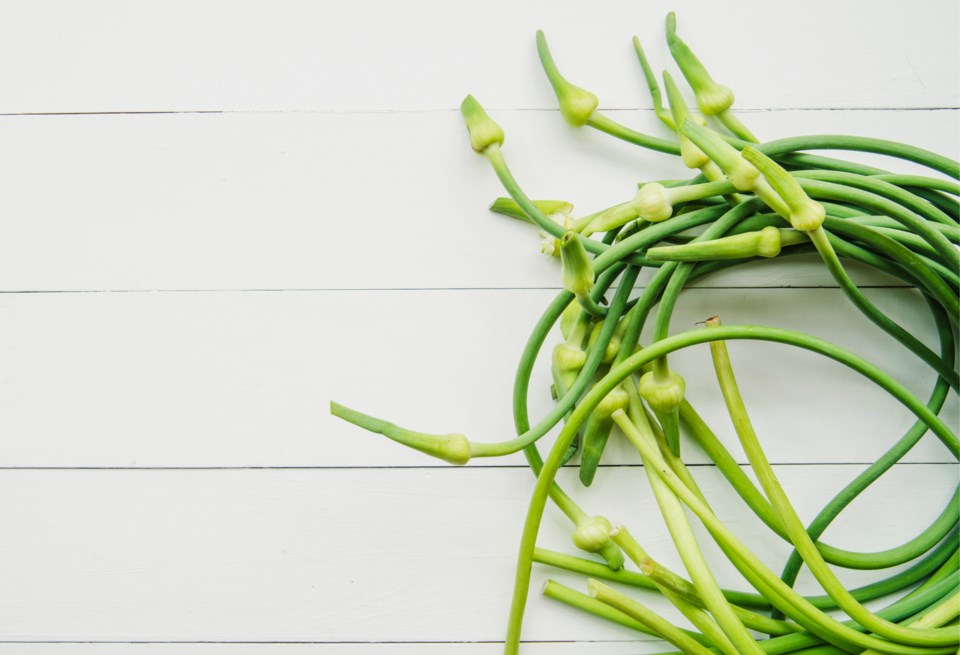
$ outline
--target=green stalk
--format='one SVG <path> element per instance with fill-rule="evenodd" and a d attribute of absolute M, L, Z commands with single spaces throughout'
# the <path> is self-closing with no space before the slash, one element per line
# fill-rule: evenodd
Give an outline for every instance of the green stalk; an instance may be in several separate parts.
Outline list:
<path fill-rule="evenodd" d="M 673 155 L 680 155 L 679 143 L 644 134 L 626 127 L 598 111 L 591 116 L 587 125 L 597 130 L 629 143 L 651 150 Z"/>
<path fill-rule="evenodd" d="M 919 630 L 905 629 L 891 622 L 886 621 L 865 609 L 843 586 L 823 559 L 794 509 L 768 461 L 752 426 L 734 376 L 725 344 L 722 340 L 713 340 L 710 345 L 714 364 L 726 404 L 737 433 L 755 473 L 772 505 L 781 518 L 793 544 L 813 574 L 827 592 L 850 617 L 879 636 L 903 644 L 921 646 L 945 646 L 960 644 L 956 634 L 947 634 L 940 630 Z M 720 320 L 711 320 L 706 323 L 710 329 L 717 329 Z"/>
<path fill-rule="evenodd" d="M 890 319 L 877 308 L 859 289 L 846 272 L 830 243 L 824 230 L 820 228 L 809 233 L 809 237 L 820 254 L 829 272 L 854 305 L 868 318 L 879 327 L 899 341 L 946 379 L 954 389 L 960 389 L 960 376 L 953 367 L 953 363 L 943 360 L 912 334 Z"/>
<path fill-rule="evenodd" d="M 528 590 L 533 552 L 550 486 L 560 466 L 563 455 L 585 419 L 608 393 L 628 376 L 659 357 L 682 348 L 716 339 L 755 339 L 779 342 L 816 352 L 835 360 L 871 379 L 903 404 L 922 420 L 928 423 L 933 431 L 956 457 L 960 452 L 960 442 L 944 423 L 894 379 L 873 365 L 841 348 L 810 336 L 776 328 L 749 326 L 729 326 L 683 333 L 660 341 L 632 355 L 611 370 L 593 386 L 573 412 L 558 436 L 542 468 L 531 498 L 521 538 L 513 597 L 505 643 L 505 655 L 516 655 L 519 647 L 520 631 Z M 894 655 L 916 655 L 917 651 L 908 646 L 889 651 Z M 689 506 L 698 501 L 684 485 L 682 500 Z M 767 570 L 769 584 L 783 588 L 783 583 Z M 875 641 L 858 634 L 857 639 L 866 639 L 863 648 L 875 647 Z M 710 517 L 710 511 L 701 504 L 696 507 Z M 662 462 L 659 454 L 654 452 L 655 461 Z M 788 587 L 782 593 L 796 595 Z M 826 620 L 819 614 L 813 615 L 821 621 Z M 619 302 L 619 291 L 613 302 Z"/>
<path fill-rule="evenodd" d="M 641 568 L 646 579 L 653 582 L 658 590 L 666 596 L 674 596 L 695 607 L 707 608 L 703 598 L 695 585 L 658 562 L 654 561 L 623 526 L 617 526 L 610 537 L 634 563 Z M 735 615 L 747 628 L 773 635 L 788 634 L 802 630 L 797 624 L 772 619 L 739 607 L 732 602 L 728 592 L 721 590 L 724 596 L 730 603 Z"/>
<path fill-rule="evenodd" d="M 653 636 L 660 636 L 644 624 L 624 613 L 598 600 L 587 595 L 569 588 L 552 580 L 548 580 L 543 589 L 543 593 L 548 597 L 596 616 L 619 624 L 637 631 Z M 704 638 L 703 637 L 687 631 L 688 636 L 695 640 Z"/>
<path fill-rule="evenodd" d="M 810 135 L 779 139 L 762 144 L 756 147 L 770 157 L 775 159 L 785 154 L 809 150 L 843 150 L 881 154 L 916 163 L 938 171 L 955 179 L 960 179 L 960 164 L 956 161 L 921 148 L 893 141 L 866 137 L 843 135 Z M 739 147 L 748 144 L 744 142 Z"/>
<path fill-rule="evenodd" d="M 955 227 L 956 223 L 947 215 L 929 202 L 919 199 L 913 194 L 877 176 L 865 176 L 848 173 L 832 171 L 797 171 L 792 173 L 795 177 L 826 182 L 837 183 L 872 193 L 880 197 L 888 199 L 933 222 Z"/>
<path fill-rule="evenodd" d="M 779 580 L 730 532 L 728 528 L 671 473 L 654 448 L 644 443 L 638 446 L 653 464 L 650 470 L 661 477 L 684 503 L 699 517 L 714 538 L 735 565 L 751 582 L 769 586 L 769 591 L 764 591 L 774 605 L 787 612 L 789 616 L 821 638 L 846 650 L 851 647 L 876 648 L 890 655 L 926 655 L 927 649 L 892 643 L 859 632 L 819 611 Z M 712 332 L 717 332 L 725 328 L 715 328 Z"/>
<path fill-rule="evenodd" d="M 663 482 L 659 476 L 649 475 L 649 481 L 669 531 L 684 564 L 705 605 L 717 621 L 727 638 L 744 654 L 761 652 L 723 594 L 705 560 L 681 505 L 676 496 Z M 654 437 L 645 420 L 635 425 L 623 410 L 617 410 L 612 417 L 616 424 L 641 452 L 645 467 L 650 466 L 650 461 L 643 454 L 638 442 L 643 442 L 650 448 L 656 449 Z"/>
<path fill-rule="evenodd" d="M 960 304 L 956 296 L 939 275 L 928 269 L 921 257 L 888 235 L 877 231 L 877 229 L 849 220 L 839 220 L 828 218 L 824 221 L 827 229 L 869 245 L 875 251 L 895 262 L 902 268 L 910 272 L 917 281 L 917 286 L 924 290 L 944 308 L 948 317 L 960 315 Z M 950 361 L 952 357 L 945 360 Z"/>
<path fill-rule="evenodd" d="M 529 589 L 533 552 L 548 492 L 561 465 L 563 456 L 583 423 L 600 402 L 613 389 L 612 387 L 591 405 L 581 404 L 573 411 L 549 453 L 538 476 L 522 535 L 510 612 L 508 618 L 505 642 L 505 655 L 514 655 L 518 654 L 522 621 Z M 588 357 L 588 365 L 594 361 L 598 365 L 607 344 L 625 307 L 637 273 L 637 269 L 631 268 L 625 274 L 625 279 L 618 288 L 610 305 L 609 316 L 604 322 L 597 344 Z M 587 386 L 588 377 L 582 372 L 578 382 L 586 377 L 583 386 Z M 590 398 L 598 386 L 594 386 L 586 396 Z M 594 369 L 588 375 L 593 376 Z"/>
<path fill-rule="evenodd" d="M 646 626 L 652 632 L 691 655 L 715 655 L 710 650 L 652 611 L 638 601 L 629 597 L 594 579 L 590 579 L 587 584 L 590 595 L 605 604 L 627 615 Z"/>
<path fill-rule="evenodd" d="M 799 178 L 798 181 L 805 192 L 816 199 L 837 200 L 858 206 L 873 212 L 877 212 L 896 220 L 913 232 L 921 236 L 952 266 L 956 267 L 960 266 L 960 256 L 949 240 L 934 227 L 935 223 L 925 221 L 921 216 L 897 203 L 874 193 L 830 182 Z"/>
<path fill-rule="evenodd" d="M 907 623 L 913 628 L 935 628 L 943 626 L 960 615 L 960 593 L 953 593 L 942 601 L 940 604 L 929 610 Z M 877 651 L 873 650 L 863 651 L 862 655 L 880 655 Z"/>
<path fill-rule="evenodd" d="M 945 595 L 956 589 L 956 585 L 949 581 L 943 580 L 912 598 L 902 598 L 877 613 L 890 621 L 900 621 L 935 603 Z M 808 632 L 802 632 L 770 639 L 760 642 L 761 647 L 767 655 L 784 655 L 788 653 L 807 652 L 800 649 L 816 649 L 818 655 L 826 654 L 833 655 L 850 652 L 830 646 L 822 646 L 823 642 Z M 956 655 L 950 648 L 932 648 L 922 651 L 926 655 Z M 850 621 L 843 622 L 854 630 L 863 631 L 862 627 Z M 684 655 L 675 652 L 660 655 Z"/>

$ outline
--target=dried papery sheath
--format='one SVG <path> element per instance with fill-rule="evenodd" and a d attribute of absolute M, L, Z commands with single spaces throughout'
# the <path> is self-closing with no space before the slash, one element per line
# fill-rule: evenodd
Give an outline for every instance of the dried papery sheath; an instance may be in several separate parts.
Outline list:
<path fill-rule="evenodd" d="M 489 207 L 490 211 L 531 223 L 534 223 L 529 217 L 512 198 L 499 197 Z M 563 217 L 568 220 L 573 210 L 573 205 L 568 202 L 560 200 L 534 200 L 533 204 L 544 214 L 551 217 Z M 567 221 L 557 221 L 560 225 L 565 225 Z"/>

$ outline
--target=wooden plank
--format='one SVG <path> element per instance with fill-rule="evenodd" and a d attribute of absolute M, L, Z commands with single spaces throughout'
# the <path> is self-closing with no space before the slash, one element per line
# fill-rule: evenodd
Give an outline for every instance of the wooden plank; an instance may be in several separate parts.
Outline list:
<path fill-rule="evenodd" d="M 560 281 L 556 262 L 540 255 L 536 229 L 486 211 L 488 204 L 503 192 L 486 162 L 470 151 L 458 112 L 393 114 L 275 114 L 0 117 L 0 175 L 4 181 L 0 207 L 6 227 L 0 246 L 0 290 L 15 290 L 557 287 Z M 637 181 L 689 175 L 674 158 L 642 151 L 592 131 L 574 131 L 554 113 L 496 112 L 508 133 L 506 152 L 519 180 L 533 197 L 562 197 L 575 203 L 579 215 L 632 198 Z M 883 136 L 957 156 L 958 112 L 787 112 L 750 113 L 746 118 L 764 138 L 832 132 Z M 729 286 L 813 286 L 834 284 L 818 262 L 809 257 L 782 267 L 766 263 L 701 283 Z M 661 134 L 650 111 L 619 113 L 623 121 Z M 890 284 L 889 277 L 858 274 L 864 284 Z"/>
<path fill-rule="evenodd" d="M 86 644 L 0 644 L 0 655 L 449 655 L 501 655 L 503 648 L 502 643 L 460 643 L 454 642 L 418 643 L 385 643 L 283 644 L 271 643 L 241 644 L 237 643 L 221 644 L 106 644 L 102 643 Z M 644 641 L 592 642 L 558 642 L 523 643 L 522 655 L 634 655 L 660 653 L 671 646 L 662 642 Z"/>
<path fill-rule="evenodd" d="M 533 478 L 520 469 L 463 469 L 425 470 L 227 471 L 3 471 L 0 475 L 0 520 L 5 527 L 0 546 L 0 573 L 4 580 L 0 640 L 141 641 L 496 641 L 502 638 L 518 538 Z M 837 546 L 872 550 L 892 546 L 920 531 L 944 507 L 957 480 L 951 465 L 900 465 L 849 508 L 849 516 L 828 535 Z M 670 566 L 680 565 L 640 469 L 609 469 L 581 499 L 588 512 L 602 512 L 634 529 L 650 552 Z M 524 637 L 533 641 L 633 640 L 627 629 L 605 625 L 532 594 Z M 713 469 L 696 468 L 694 474 L 727 523 L 770 565 L 778 568 L 789 549 L 743 509 Z M 859 466 L 777 466 L 777 471 L 803 518 L 808 519 Z M 567 521 L 551 508 L 544 522 L 540 544 L 571 553 Z M 719 581 L 740 587 L 737 575 L 699 531 Z M 582 589 L 583 579 L 536 567 L 533 590 L 548 576 Z M 843 576 L 847 584 L 860 584 L 877 574 L 862 571 Z M 569 485 L 576 474 L 566 471 L 561 480 Z M 809 591 L 815 586 L 805 578 L 799 587 Z"/>
<path fill-rule="evenodd" d="M 488 291 L 212 293 L 0 294 L 0 356 L 5 372 L 0 378 L 0 433 L 4 433 L 3 466 L 448 466 L 330 417 L 327 404 L 331 398 L 415 429 L 439 432 L 462 431 L 479 441 L 497 441 L 513 436 L 510 387 L 526 336 L 555 293 L 547 290 Z M 746 399 L 774 462 L 870 462 L 893 443 L 913 422 L 910 414 L 872 384 L 836 364 L 803 352 L 772 344 L 736 342 L 729 345 Z M 682 294 L 673 322 L 673 331 L 685 330 L 714 313 L 728 322 L 773 325 L 811 333 L 849 348 L 887 371 L 925 400 L 934 381 L 925 366 L 917 366 L 906 351 L 859 315 L 837 289 L 698 289 Z M 727 445 L 744 461 L 719 395 L 706 346 L 672 356 L 672 366 L 687 378 L 688 395 Z M 923 302 L 909 289 L 875 289 L 869 294 L 885 311 L 932 346 L 935 337 Z M 537 366 L 531 388 L 531 415 L 538 418 L 549 410 L 549 368 Z M 945 449 L 930 435 L 907 458 L 912 461 L 953 461 Z M 625 440 L 611 439 L 608 462 L 638 462 Z M 506 459 L 477 460 L 470 465 L 523 464 L 519 453 Z M 958 413 L 954 397 L 942 415 L 953 424 Z M 693 462 L 706 461 L 693 446 L 686 451 Z"/>
<path fill-rule="evenodd" d="M 501 2 L 472 12 L 439 0 L 422 0 L 389 6 L 370 0 L 332 5 L 299 0 L 197 3 L 100 0 L 78 4 L 54 0 L 5 2 L 0 13 L 0 59 L 12 63 L 0 70 L 1 112 L 81 112 L 219 110 L 322 110 L 326 111 L 451 109 L 468 90 L 497 108 L 550 108 L 554 102 L 534 54 L 534 30 L 542 27 L 552 39 L 559 62 L 573 80 L 596 90 L 606 107 L 649 106 L 629 39 L 636 33 L 644 40 L 657 71 L 671 64 L 663 38 L 663 19 L 669 10 L 679 11 L 681 33 L 721 81 L 735 88 L 742 107 L 957 107 L 958 51 L 955 33 L 957 6 L 948 0 L 925 2 L 923 8 L 892 2 L 819 0 L 775 9 L 761 0 L 740 3 L 735 13 L 720 4 L 655 1 L 641 5 L 623 0 L 606 4 L 602 12 L 584 12 L 582 3 L 566 1 L 549 5 Z M 787 25 L 797 42 L 786 47 L 782 36 Z"/>

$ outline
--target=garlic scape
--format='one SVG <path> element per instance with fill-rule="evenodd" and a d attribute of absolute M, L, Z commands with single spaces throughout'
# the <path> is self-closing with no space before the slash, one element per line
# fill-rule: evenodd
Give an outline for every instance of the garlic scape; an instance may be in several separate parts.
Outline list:
<path fill-rule="evenodd" d="M 543 68 L 558 100 L 561 115 L 572 126 L 581 127 L 587 124 L 597 108 L 599 101 L 596 95 L 584 89 L 569 82 L 559 71 L 553 59 L 542 30 L 538 30 L 536 35 L 537 49 Z"/>
<path fill-rule="evenodd" d="M 472 458 L 471 445 L 463 434 L 428 434 L 405 429 L 388 422 L 348 408 L 331 400 L 330 405 L 331 414 L 369 431 L 383 435 L 399 443 L 455 465 L 464 465 Z"/>
<path fill-rule="evenodd" d="M 753 257 L 775 257 L 780 254 L 785 235 L 787 242 L 807 242 L 806 237 L 791 230 L 779 229 L 771 225 L 756 231 L 751 231 L 726 237 L 677 245 L 659 246 L 648 249 L 646 255 L 651 261 L 682 261 L 691 262 L 739 259 Z"/>
<path fill-rule="evenodd" d="M 672 12 L 667 15 L 666 32 L 668 46 L 673 57 L 694 93 L 701 112 L 706 116 L 715 116 L 737 137 L 750 142 L 758 142 L 758 140 L 734 114 L 731 109 L 735 100 L 733 91 L 728 87 L 715 82 L 705 67 L 689 47 L 676 33 L 676 15 Z"/>
<path fill-rule="evenodd" d="M 542 31 L 538 31 L 536 36 L 537 50 L 541 64 L 557 98 L 561 115 L 567 123 L 576 127 L 589 126 L 625 141 L 638 145 L 669 154 L 679 154 L 679 147 L 677 143 L 638 132 L 620 124 L 598 111 L 599 100 L 593 93 L 571 83 L 560 73 Z"/>
<path fill-rule="evenodd" d="M 605 232 L 621 227 L 638 218 L 651 223 L 658 223 L 666 220 L 673 215 L 675 206 L 727 194 L 734 191 L 734 185 L 725 179 L 720 181 L 697 184 L 686 184 L 675 186 L 665 186 L 657 181 L 641 184 L 637 193 L 632 200 L 611 208 L 597 216 L 589 223 L 588 232 Z"/>

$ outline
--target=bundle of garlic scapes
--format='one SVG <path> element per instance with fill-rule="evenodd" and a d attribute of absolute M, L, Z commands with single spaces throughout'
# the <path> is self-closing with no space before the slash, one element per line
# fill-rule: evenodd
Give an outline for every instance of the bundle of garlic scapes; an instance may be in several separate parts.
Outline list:
<path fill-rule="evenodd" d="M 960 163 L 928 151 L 896 142 L 852 136 L 803 136 L 761 143 L 733 112 L 734 93 L 714 80 L 677 32 L 673 14 L 666 21 L 670 51 L 695 96 L 700 115 L 687 106 L 673 77 L 662 74 L 668 106 L 638 40 L 633 41 L 659 118 L 675 137 L 659 138 L 633 131 L 598 111 L 598 98 L 561 76 L 542 33 L 536 34 L 539 55 L 566 122 L 591 127 L 632 144 L 678 156 L 695 174 L 689 180 L 643 183 L 633 198 L 576 219 L 565 201 L 529 199 L 508 169 L 502 150 L 504 132 L 469 95 L 461 106 L 472 148 L 487 159 L 509 195 L 494 202 L 492 210 L 533 223 L 544 233 L 543 252 L 561 257 L 563 288 L 536 323 L 520 359 L 514 392 L 516 437 L 496 444 L 471 441 L 461 434 L 420 434 L 331 402 L 333 415 L 454 464 L 523 451 L 537 479 L 522 535 L 504 652 L 517 653 L 533 563 L 585 574 L 587 594 L 549 581 L 544 594 L 596 616 L 665 639 L 683 652 L 697 655 L 885 653 L 890 655 L 955 654 L 960 640 L 960 565 L 957 494 L 928 529 L 898 547 L 871 553 L 852 552 L 820 541 L 819 537 L 849 503 L 899 461 L 928 431 L 960 458 L 960 439 L 940 415 L 948 396 L 960 388 L 957 363 L 960 214 Z M 752 426 L 725 344 L 728 340 L 762 340 L 800 348 L 839 362 L 873 382 L 916 416 L 916 422 L 886 452 L 835 495 L 809 525 L 804 524 L 781 485 Z M 813 336 L 773 327 L 722 324 L 715 316 L 696 329 L 670 334 L 671 315 L 686 284 L 738 264 L 814 251 L 853 306 L 937 375 L 928 400 L 919 399 L 884 370 L 843 348 Z M 635 447 L 686 571 L 673 571 L 651 557 L 625 527 L 583 510 L 555 481 L 558 469 L 578 454 L 581 483 L 591 485 L 609 435 L 616 427 Z M 715 514 L 681 458 L 680 433 L 705 452 L 751 510 L 794 550 L 778 575 L 771 570 Z M 672 352 L 708 343 L 723 400 L 759 485 L 749 478 L 686 399 L 684 378 L 667 363 Z M 845 259 L 883 272 L 922 292 L 941 343 L 935 352 L 873 304 L 847 274 Z M 555 407 L 531 426 L 527 403 L 531 372 L 557 322 L 565 339 L 550 351 Z M 596 558 L 576 557 L 536 547 L 538 530 L 549 499 L 573 522 L 573 544 Z M 720 588 L 697 541 L 686 510 L 690 510 L 753 590 Z M 824 149 L 875 153 L 925 166 L 936 174 L 907 175 L 806 152 Z M 606 579 L 663 595 L 688 620 L 693 629 L 679 628 L 644 606 L 641 595 L 627 595 L 603 583 Z M 830 567 L 897 571 L 864 587 L 847 590 Z M 805 565 L 823 588 L 823 596 L 802 596 L 793 585 Z M 556 425 L 563 425 L 545 460 L 536 442 Z M 889 596 L 896 599 L 877 612 L 863 603 Z M 634 289 L 641 268 L 653 271 L 648 284 Z M 652 340 L 640 346 L 641 330 L 652 321 Z M 640 572 L 624 568 L 628 558 Z"/>

